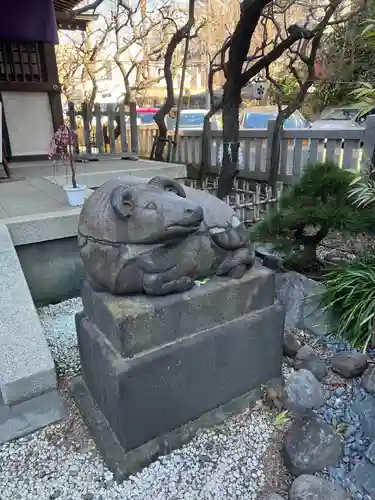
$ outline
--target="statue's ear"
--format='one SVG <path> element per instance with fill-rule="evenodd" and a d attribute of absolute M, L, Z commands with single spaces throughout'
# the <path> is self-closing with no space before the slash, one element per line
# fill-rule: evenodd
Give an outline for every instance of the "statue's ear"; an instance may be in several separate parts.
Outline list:
<path fill-rule="evenodd" d="M 133 193 L 131 189 L 118 186 L 112 191 L 110 198 L 110 203 L 114 211 L 119 218 L 125 219 L 131 216 L 134 208 L 133 197 Z"/>

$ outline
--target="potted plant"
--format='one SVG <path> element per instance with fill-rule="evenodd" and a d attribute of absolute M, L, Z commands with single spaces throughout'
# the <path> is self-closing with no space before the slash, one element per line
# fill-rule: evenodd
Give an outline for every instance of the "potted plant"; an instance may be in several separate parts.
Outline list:
<path fill-rule="evenodd" d="M 68 124 L 64 123 L 58 129 L 55 133 L 51 142 L 49 157 L 55 163 L 60 160 L 65 165 L 66 173 L 70 167 L 71 175 L 71 184 L 68 184 L 63 187 L 67 195 L 68 201 L 71 206 L 78 206 L 83 205 L 86 186 L 77 184 L 76 179 L 76 162 L 77 140 L 77 134 Z"/>

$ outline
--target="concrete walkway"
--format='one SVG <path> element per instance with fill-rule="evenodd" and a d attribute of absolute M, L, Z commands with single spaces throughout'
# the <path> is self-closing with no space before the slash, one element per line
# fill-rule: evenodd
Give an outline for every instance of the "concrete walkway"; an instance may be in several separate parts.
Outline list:
<path fill-rule="evenodd" d="M 57 169 L 49 160 L 40 162 L 15 163 L 10 166 L 15 179 L 24 178 L 13 182 L 0 183 L 0 219 L 4 219 L 60 211 L 69 208 L 65 193 L 61 187 L 70 182 L 70 175 L 65 172 L 65 168 L 61 166 Z M 94 188 L 99 186 L 109 179 L 118 177 L 124 174 L 129 174 L 147 178 L 162 174 L 173 178 L 184 177 L 186 168 L 182 165 L 168 164 L 145 160 L 134 161 L 130 160 L 122 160 L 117 156 L 103 155 L 99 161 L 86 163 L 77 163 L 77 183 L 85 185 L 89 188 Z M 88 188 L 87 195 L 91 192 Z"/>

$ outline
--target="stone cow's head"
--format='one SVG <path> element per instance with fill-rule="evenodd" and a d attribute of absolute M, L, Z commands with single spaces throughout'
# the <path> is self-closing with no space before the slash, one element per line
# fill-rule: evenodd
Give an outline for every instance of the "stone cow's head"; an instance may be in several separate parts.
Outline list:
<path fill-rule="evenodd" d="M 180 239 L 198 230 L 204 218 L 202 207 L 187 199 L 183 187 L 175 181 L 170 179 L 154 178 L 150 183 L 142 185 L 116 186 L 110 195 L 110 205 L 116 219 L 117 233 L 122 235 L 120 239 L 124 242 L 131 244 L 161 244 Z"/>

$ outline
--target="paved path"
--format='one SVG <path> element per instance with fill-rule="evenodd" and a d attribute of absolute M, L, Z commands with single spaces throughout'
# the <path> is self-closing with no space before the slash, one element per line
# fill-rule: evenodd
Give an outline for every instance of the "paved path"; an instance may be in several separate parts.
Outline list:
<path fill-rule="evenodd" d="M 51 162 L 47 161 L 39 162 L 15 163 L 11 165 L 12 172 L 17 179 L 21 177 L 25 179 L 12 182 L 0 183 L 0 219 L 12 218 L 57 211 L 69 208 L 62 186 L 70 182 L 70 177 L 66 175 L 64 166 L 56 169 Z M 162 174 L 172 177 L 185 177 L 185 167 L 181 165 L 167 164 L 144 160 L 133 161 L 129 160 L 122 160 L 118 157 L 109 156 L 96 162 L 82 163 L 77 163 L 77 182 L 85 185 L 89 188 L 98 187 L 108 179 L 118 177 L 126 173 L 143 177 L 151 177 Z M 92 192 L 88 189 L 88 195 Z"/>

